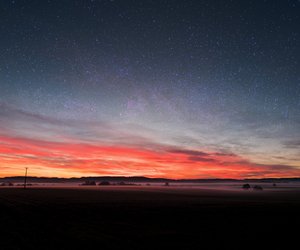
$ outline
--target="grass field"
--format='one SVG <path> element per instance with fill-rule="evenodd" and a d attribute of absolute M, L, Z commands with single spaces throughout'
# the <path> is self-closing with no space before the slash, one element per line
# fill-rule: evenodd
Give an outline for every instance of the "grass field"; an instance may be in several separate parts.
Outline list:
<path fill-rule="evenodd" d="M 1 238 L 0 249 L 88 249 L 161 249 L 166 248 L 189 249 L 199 249 L 205 246 L 222 248 L 226 246 L 231 248 L 256 247 L 263 245 L 286 246 L 297 240 L 300 223 L 300 189 L 296 188 L 258 191 L 208 189 L 188 187 L 143 187 L 137 186 L 127 187 L 110 186 L 106 187 L 56 188 L 38 187 L 25 189 L 19 188 L 0 188 L 0 232 Z"/>

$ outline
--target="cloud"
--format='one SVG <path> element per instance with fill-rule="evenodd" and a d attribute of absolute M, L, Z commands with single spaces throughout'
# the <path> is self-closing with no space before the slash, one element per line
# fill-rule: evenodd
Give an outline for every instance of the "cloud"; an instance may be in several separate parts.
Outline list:
<path fill-rule="evenodd" d="M 107 122 L 91 122 L 68 120 L 61 120 L 21 110 L 5 104 L 0 104 L 0 131 L 0 165 L 3 175 L 18 175 L 26 165 L 30 167 L 31 175 L 44 176 L 64 176 L 101 175 L 143 175 L 151 177 L 186 178 L 245 178 L 250 176 L 255 178 L 266 177 L 291 177 L 300 176 L 300 169 L 287 165 L 265 165 L 246 160 L 237 154 L 224 150 L 216 150 L 212 151 L 202 150 L 200 145 L 194 145 L 188 148 L 182 146 L 166 144 L 155 137 L 155 131 L 131 124 L 120 125 Z M 299 141 L 289 141 L 286 145 L 298 147 Z"/>
<path fill-rule="evenodd" d="M 37 138 L 49 141 L 78 141 L 90 143 L 97 142 L 102 142 L 108 144 L 140 145 L 146 144 L 149 146 L 155 146 L 155 142 L 150 137 L 154 132 L 132 124 L 123 125 L 121 126 L 117 123 L 102 121 L 84 121 L 68 119 L 64 119 L 62 120 L 38 114 L 36 114 L 13 107 L 4 103 L 0 103 L 0 128 L 4 128 L 0 132 L 0 134 L 9 134 L 16 137 L 21 136 L 32 138 Z"/>
<path fill-rule="evenodd" d="M 291 140 L 283 142 L 283 145 L 287 148 L 293 148 L 291 149 L 299 148 L 300 146 L 300 139 L 294 139 L 296 140 Z"/>
<path fill-rule="evenodd" d="M 0 103 L 0 122 L 3 123 L 9 123 L 23 120 L 31 122 L 45 123 L 50 124 L 61 125 L 64 123 L 63 122 L 57 119 L 46 116 L 41 115 L 32 113 L 12 106 L 5 103 Z"/>
<path fill-rule="evenodd" d="M 47 141 L 35 139 L 18 137 L 0 136 L 0 157 L 1 167 L 5 167 L 6 176 L 11 169 L 11 175 L 17 175 L 22 171 L 25 166 L 29 166 L 32 175 L 61 176 L 104 175 L 143 175 L 151 177 L 186 178 L 232 178 L 259 177 L 290 177 L 300 175 L 300 170 L 294 167 L 286 165 L 270 165 L 256 164 L 243 159 L 239 156 L 230 154 L 224 155 L 214 152 L 206 152 L 181 148 L 174 148 L 170 149 L 170 146 L 160 145 L 158 150 L 147 146 L 110 145 L 98 143 L 84 143 L 79 141 L 63 142 Z"/>
<path fill-rule="evenodd" d="M 181 149 L 172 149 L 168 150 L 168 152 L 176 154 L 181 154 L 191 156 L 206 156 L 210 155 L 206 153 L 205 152 L 193 150 Z"/>
<path fill-rule="evenodd" d="M 207 158 L 196 156 L 191 156 L 188 158 L 190 161 L 197 162 L 217 162 L 217 160 L 211 158 Z"/>
<path fill-rule="evenodd" d="M 235 157 L 236 155 L 232 153 L 222 153 L 218 152 L 214 154 L 217 156 L 224 156 Z"/>

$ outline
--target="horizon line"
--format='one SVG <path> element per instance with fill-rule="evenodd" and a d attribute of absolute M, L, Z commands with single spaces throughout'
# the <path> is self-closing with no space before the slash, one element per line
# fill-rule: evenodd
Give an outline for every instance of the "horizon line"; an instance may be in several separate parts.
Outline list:
<path fill-rule="evenodd" d="M 161 177 L 157 177 L 137 176 L 112 176 L 106 175 L 108 176 L 91 176 L 71 177 L 56 177 L 36 176 L 27 176 L 27 178 L 31 178 L 58 179 L 73 179 L 92 178 L 143 178 L 152 180 L 159 179 L 175 181 L 179 181 L 190 180 L 188 181 L 197 180 L 236 180 L 240 181 L 245 180 L 273 180 L 292 179 L 300 179 L 300 176 L 296 177 L 281 177 L 261 178 L 240 178 L 242 179 L 236 178 L 187 178 L 177 179 Z M 0 179 L 13 178 L 24 178 L 24 176 L 8 176 L 0 177 Z"/>

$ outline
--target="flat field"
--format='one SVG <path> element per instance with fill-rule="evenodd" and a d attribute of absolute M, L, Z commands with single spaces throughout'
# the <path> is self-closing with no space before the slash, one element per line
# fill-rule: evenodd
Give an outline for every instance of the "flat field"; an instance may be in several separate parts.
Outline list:
<path fill-rule="evenodd" d="M 62 187 L 56 186 L 30 187 L 25 190 L 20 187 L 6 187 L 0 188 L 0 249 L 125 249 L 161 249 L 165 248 L 188 249 L 207 249 L 211 247 L 223 248 L 228 247 L 234 249 L 248 247 L 274 246 L 287 248 L 289 244 L 298 243 L 300 223 L 300 188 L 296 186 L 285 186 L 273 188 L 266 188 L 262 191 L 246 190 L 239 188 L 227 188 L 206 186 L 134 186 L 80 187 L 76 186 Z"/>

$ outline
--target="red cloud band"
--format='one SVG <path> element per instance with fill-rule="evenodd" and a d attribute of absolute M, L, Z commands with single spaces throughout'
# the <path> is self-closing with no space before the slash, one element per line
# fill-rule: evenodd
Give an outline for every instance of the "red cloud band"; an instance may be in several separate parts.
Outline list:
<path fill-rule="evenodd" d="M 150 150 L 146 147 L 132 147 L 121 145 L 114 145 L 92 144 L 83 143 L 46 141 L 24 138 L 20 138 L 5 136 L 0 136 L 0 166 L 2 170 L 2 176 L 15 175 L 19 175 L 25 166 L 30 167 L 31 175 L 44 176 L 54 176 L 67 177 L 87 175 L 141 175 L 151 177 L 184 178 L 239 178 L 292 177 L 299 176 L 300 170 L 290 166 L 280 165 L 268 165 L 256 164 L 249 162 L 234 154 L 223 154 L 216 152 L 207 152 L 164 146 L 162 145 Z"/>

